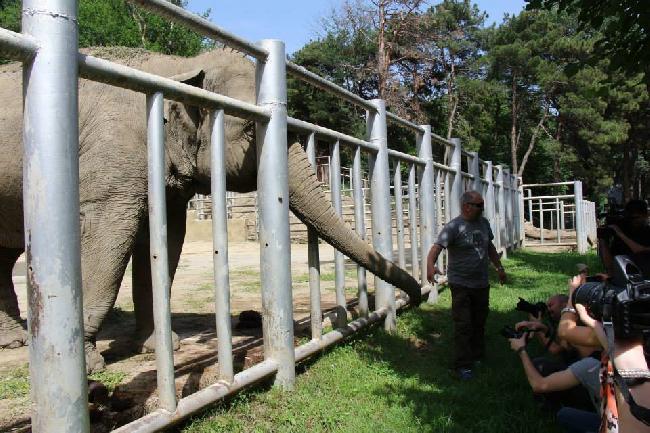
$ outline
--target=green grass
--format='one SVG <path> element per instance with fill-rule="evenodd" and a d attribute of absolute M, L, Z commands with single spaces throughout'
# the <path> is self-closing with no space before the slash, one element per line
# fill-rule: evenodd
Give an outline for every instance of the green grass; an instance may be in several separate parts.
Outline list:
<path fill-rule="evenodd" d="M 30 386 L 29 383 L 29 370 L 27 364 L 22 367 L 16 368 L 2 374 L 0 378 L 0 400 L 7 399 L 14 399 L 26 397 L 29 395 Z"/>
<path fill-rule="evenodd" d="M 17 399 L 29 397 L 30 388 L 29 377 L 29 367 L 26 365 L 3 373 L 0 379 L 0 400 L 7 399 Z M 125 379 L 126 373 L 122 372 L 105 370 L 105 371 L 94 373 L 88 377 L 93 380 L 101 382 L 111 391 Z"/>
<path fill-rule="evenodd" d="M 543 300 L 553 293 L 566 293 L 566 281 L 575 271 L 575 263 L 586 262 L 594 273 L 597 269 L 597 257 L 593 255 L 581 256 L 569 253 L 547 254 L 522 251 L 504 261 L 510 280 L 503 287 L 493 281 L 491 293 L 491 309 L 487 326 L 488 356 L 484 364 L 477 369 L 475 379 L 469 382 L 460 382 L 451 377 L 449 367 L 452 339 L 451 335 L 450 294 L 446 289 L 441 295 L 439 303 L 404 312 L 399 316 L 397 333 L 389 335 L 378 326 L 360 334 L 327 352 L 312 362 L 300 366 L 295 391 L 283 392 L 267 384 L 244 392 L 187 423 L 181 430 L 188 433 L 209 432 L 383 432 L 526 433 L 559 432 L 550 414 L 540 412 L 533 400 L 519 360 L 511 351 L 507 341 L 498 334 L 501 327 L 523 319 L 523 314 L 513 310 L 519 295 L 531 301 Z M 539 347 L 531 347 L 531 353 L 542 353 Z"/>
<path fill-rule="evenodd" d="M 107 387 L 108 391 L 113 391 L 117 385 L 119 385 L 124 380 L 127 375 L 125 372 L 105 370 L 100 372 L 94 373 L 88 376 L 89 379 L 94 380 L 100 382 Z"/>

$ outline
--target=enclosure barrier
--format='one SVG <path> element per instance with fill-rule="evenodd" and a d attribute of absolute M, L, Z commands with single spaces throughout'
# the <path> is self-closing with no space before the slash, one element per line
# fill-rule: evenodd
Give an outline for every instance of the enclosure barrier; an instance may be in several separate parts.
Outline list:
<path fill-rule="evenodd" d="M 526 213 L 522 216 L 532 233 L 525 240 L 525 246 L 541 245 L 546 246 L 574 246 L 579 253 L 587 252 L 589 244 L 595 245 L 596 241 L 597 216 L 595 203 L 582 198 L 582 181 L 572 181 L 568 182 L 562 182 L 538 184 L 525 184 L 521 187 L 526 193 L 521 202 L 522 209 L 526 209 Z M 572 190 L 572 193 L 558 194 L 545 194 L 533 196 L 533 190 L 539 188 L 548 190 L 558 188 Z M 538 234 L 539 241 L 532 240 L 532 236 Z M 546 236 L 551 231 L 552 240 Z"/>
<path fill-rule="evenodd" d="M 24 83 L 25 219 L 29 301 L 30 364 L 33 402 L 32 428 L 37 432 L 89 431 L 81 302 L 79 211 L 77 76 L 128 89 L 146 94 L 151 266 L 154 295 L 157 382 L 160 404 L 157 410 L 116 430 L 122 432 L 156 431 L 177 422 L 213 402 L 274 373 L 276 383 L 286 389 L 294 387 L 296 363 L 371 323 L 382 322 L 389 332 L 395 329 L 396 311 L 409 301 L 395 295 L 395 288 L 375 277 L 376 310 L 370 313 L 365 269 L 357 268 L 360 319 L 348 323 L 344 285 L 343 255 L 336 255 L 337 328 L 323 335 L 318 248 L 318 236 L 309 230 L 309 263 L 312 340 L 294 349 L 293 340 L 287 169 L 287 129 L 305 135 L 308 158 L 314 167 L 317 140 L 331 143 L 330 187 L 334 209 L 340 214 L 340 146 L 350 146 L 354 152 L 352 183 L 355 206 L 355 230 L 365 238 L 361 160 L 363 151 L 369 159 L 372 231 L 371 238 L 374 248 L 390 261 L 394 256 L 392 212 L 401 220 L 402 192 L 402 167 L 409 173 L 407 182 L 412 274 L 426 285 L 426 255 L 440 227 L 460 212 L 462 192 L 474 188 L 484 194 L 498 250 L 505 252 L 522 244 L 520 181 L 505 168 L 479 159 L 477 154 L 464 152 L 458 139 L 447 140 L 431 132 L 429 125 L 416 125 L 387 112 L 384 100 L 367 101 L 286 60 L 283 42 L 271 39 L 255 45 L 223 30 L 213 24 L 163 0 L 130 0 L 140 5 L 256 58 L 257 102 L 251 104 L 77 52 L 76 0 L 23 1 L 23 35 L 0 29 L 0 54 L 23 62 L 29 73 Z M 220 382 L 178 401 L 174 382 L 165 203 L 163 99 L 188 103 L 212 110 L 211 182 L 216 320 Z M 230 323 L 225 168 L 224 115 L 233 115 L 257 122 L 259 232 L 265 361 L 234 375 L 232 359 L 232 333 Z M 287 116 L 286 72 L 367 110 L 367 141 Z M 388 149 L 388 121 L 415 133 L 418 157 Z M 406 263 L 403 225 L 396 225 L 397 260 L 402 267 Z M 433 143 L 448 155 L 441 163 L 433 161 Z M 435 302 L 438 288 L 423 287 L 422 293 Z M 576 216 L 588 211 L 576 201 Z M 391 205 L 391 166 L 395 206 Z"/>

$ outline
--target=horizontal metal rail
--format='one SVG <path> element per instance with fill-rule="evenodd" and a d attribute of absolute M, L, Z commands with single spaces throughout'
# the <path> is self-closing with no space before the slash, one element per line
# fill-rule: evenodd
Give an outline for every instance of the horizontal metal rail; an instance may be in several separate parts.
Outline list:
<path fill-rule="evenodd" d="M 340 97 L 348 102 L 370 111 L 375 111 L 375 109 L 371 102 L 325 79 L 301 66 L 291 62 L 287 62 L 287 72 L 296 77 L 320 89 L 328 92 Z"/>
<path fill-rule="evenodd" d="M 412 130 L 416 132 L 423 133 L 424 129 L 420 126 L 400 117 L 393 113 L 387 112 L 387 119 L 392 122 L 399 125 Z"/>
<path fill-rule="evenodd" d="M 307 133 L 315 133 L 321 137 L 329 138 L 333 141 L 339 140 L 342 143 L 348 145 L 359 146 L 366 150 L 375 153 L 378 151 L 377 147 L 371 143 L 339 132 L 304 121 L 294 118 L 288 116 L 287 123 L 289 129 L 300 132 Z"/>
<path fill-rule="evenodd" d="M 546 196 L 531 196 L 523 197 L 523 200 L 526 201 L 544 199 L 560 199 L 571 198 L 571 199 L 575 197 L 572 193 L 567 195 Z"/>
<path fill-rule="evenodd" d="M 388 153 L 389 157 L 395 158 L 399 160 L 423 166 L 426 164 L 426 161 L 422 159 L 415 156 L 403 153 L 392 149 L 388 149 Z"/>
<path fill-rule="evenodd" d="M 4 29 L 0 27 L 0 55 L 7 58 L 18 61 L 28 61 L 34 56 L 39 47 L 38 42 L 30 36 Z"/>
<path fill-rule="evenodd" d="M 205 388 L 178 401 L 178 405 L 176 411 L 172 413 L 163 409 L 159 409 L 115 430 L 114 433 L 143 433 L 156 432 L 182 421 L 203 408 L 267 377 L 278 371 L 278 364 L 271 360 L 266 360 L 235 375 L 233 383 L 218 382 Z M 379 322 L 386 316 L 388 308 L 384 307 L 371 313 L 367 318 L 359 318 L 342 327 L 329 332 L 317 340 L 313 340 L 296 348 L 295 353 L 295 358 L 297 362 L 305 359 L 340 341 L 346 337 L 372 324 Z M 396 302 L 396 309 L 404 308 L 409 302 L 400 297 Z M 422 291 L 423 296 L 428 295 L 431 286 L 426 286 Z"/>
<path fill-rule="evenodd" d="M 574 182 L 572 181 L 570 182 L 562 182 L 548 183 L 528 184 L 522 184 L 523 188 L 534 187 L 558 186 L 570 185 L 573 186 Z"/>
<path fill-rule="evenodd" d="M 191 12 L 173 4 L 169 1 L 163 0 L 127 0 L 130 2 L 170 19 L 171 20 L 184 25 L 198 33 L 207 37 L 218 40 L 235 49 L 250 55 L 260 60 L 265 60 L 268 55 L 267 51 L 259 46 L 229 32 L 201 17 L 196 15 Z"/>
<path fill-rule="evenodd" d="M 264 109 L 259 106 L 215 93 L 170 79 L 88 55 L 79 54 L 78 58 L 79 64 L 79 75 L 84 78 L 144 93 L 153 93 L 157 91 L 162 91 L 167 99 L 213 109 L 223 109 L 228 114 L 251 120 L 262 121 L 268 121 L 270 114 Z"/>

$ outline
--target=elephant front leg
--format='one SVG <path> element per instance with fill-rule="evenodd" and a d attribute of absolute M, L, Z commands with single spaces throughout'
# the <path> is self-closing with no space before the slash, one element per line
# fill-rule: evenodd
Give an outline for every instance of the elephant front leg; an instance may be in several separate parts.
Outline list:
<path fill-rule="evenodd" d="M 132 292 L 136 322 L 136 333 L 138 341 L 141 342 L 141 348 L 143 352 L 153 352 L 155 348 L 153 312 L 153 298 L 149 238 L 144 232 L 139 238 L 133 253 L 132 262 Z M 185 221 L 186 215 L 184 203 L 179 210 L 168 210 L 168 255 L 170 282 L 170 287 L 180 258 L 185 232 Z M 177 334 L 172 331 L 172 341 L 174 350 L 178 350 L 180 346 L 180 340 Z"/>
<path fill-rule="evenodd" d="M 20 316 L 18 303 L 12 280 L 12 270 L 18 258 L 23 251 L 22 249 L 8 248 L 0 247 L 0 348 L 16 348 L 27 344 L 27 334 L 24 329 Z"/>

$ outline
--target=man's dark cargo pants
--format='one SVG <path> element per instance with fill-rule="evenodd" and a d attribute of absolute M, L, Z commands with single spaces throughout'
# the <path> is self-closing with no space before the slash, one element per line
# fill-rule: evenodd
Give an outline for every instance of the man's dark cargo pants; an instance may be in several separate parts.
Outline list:
<path fill-rule="evenodd" d="M 452 315 L 454 334 L 454 354 L 453 365 L 454 369 L 463 368 L 471 368 L 473 362 L 483 358 L 485 351 L 485 343 L 484 338 L 486 321 L 489 309 L 489 286 L 484 288 L 473 288 L 457 285 L 450 285 L 452 296 Z"/>

